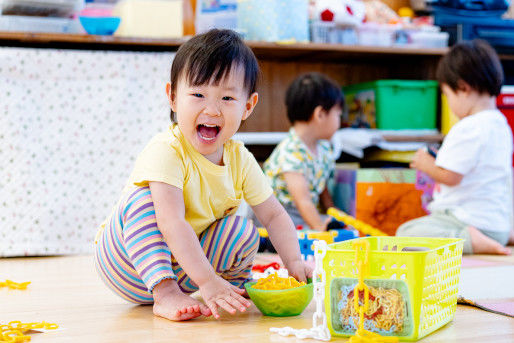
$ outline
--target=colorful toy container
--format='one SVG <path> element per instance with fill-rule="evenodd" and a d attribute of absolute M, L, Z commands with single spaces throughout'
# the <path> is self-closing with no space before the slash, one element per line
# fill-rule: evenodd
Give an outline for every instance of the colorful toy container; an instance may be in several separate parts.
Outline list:
<path fill-rule="evenodd" d="M 365 127 L 383 129 L 436 129 L 437 109 L 438 82 L 430 80 L 380 80 L 348 86 L 343 88 L 348 106 L 348 127 Z"/>
<path fill-rule="evenodd" d="M 238 28 L 247 40 L 272 41 L 277 41 L 292 40 L 301 42 L 305 42 L 309 41 L 308 9 L 308 0 L 239 0 L 237 7 Z"/>
<path fill-rule="evenodd" d="M 452 320 L 456 310 L 463 243 L 462 239 L 440 238 L 389 237 L 365 237 L 329 245 L 323 261 L 323 268 L 326 274 L 325 299 L 325 306 L 328 328 L 333 336 L 352 336 L 355 332 L 356 326 L 354 320 L 346 310 L 353 306 L 353 288 L 357 284 L 358 272 L 356 265 L 356 252 L 352 246 L 353 241 L 365 240 L 369 241 L 368 262 L 368 276 L 364 281 L 367 286 L 381 292 L 388 292 L 397 298 L 397 307 L 388 304 L 388 308 L 374 307 L 373 314 L 366 317 L 364 328 L 383 335 L 397 337 L 402 341 L 415 341 L 433 332 Z M 383 317 L 392 313 L 401 313 L 401 319 L 389 316 L 389 323 Z M 370 308 L 373 308 L 372 303 L 379 296 L 370 292 Z M 363 302 L 364 294 L 359 294 L 359 300 Z M 387 328 L 376 323 L 379 319 Z"/>

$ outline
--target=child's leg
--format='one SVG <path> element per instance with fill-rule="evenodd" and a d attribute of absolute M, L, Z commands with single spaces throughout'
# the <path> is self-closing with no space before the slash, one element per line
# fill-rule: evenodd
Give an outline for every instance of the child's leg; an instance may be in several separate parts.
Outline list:
<path fill-rule="evenodd" d="M 396 232 L 396 236 L 429 237 L 452 237 L 464 239 L 463 253 L 466 254 L 510 254 L 510 249 L 505 248 L 502 244 L 484 234 L 479 230 L 460 221 L 448 210 L 443 212 L 436 212 L 426 216 L 412 220 L 401 225 Z"/>
<path fill-rule="evenodd" d="M 149 189 L 139 188 L 125 199 L 121 201 L 97 243 L 95 258 L 96 266 L 100 276 L 110 289 L 128 301 L 138 304 L 149 304 L 153 303 L 153 297 L 137 270 L 134 267 L 135 263 L 132 260 L 127 251 L 125 238 L 123 234 L 123 229 L 133 230 L 137 230 L 141 228 L 133 222 L 133 212 L 143 211 L 149 193 Z M 153 214 L 146 212 L 140 212 L 148 218 Z M 126 223 L 127 219 L 127 214 L 130 210 L 130 223 Z M 170 267 L 168 277 L 173 277 Z"/>
<path fill-rule="evenodd" d="M 157 227 L 153 203 L 149 188 L 139 188 L 121 202 L 97 245 L 96 264 L 100 275 L 107 285 L 123 298 L 138 304 L 149 304 L 154 303 L 154 313 L 169 319 L 176 320 L 190 319 L 198 316 L 202 313 L 207 314 L 208 310 L 204 305 L 180 291 L 172 268 L 170 251 L 161 233 Z M 155 286 L 156 292 L 152 294 Z"/>
<path fill-rule="evenodd" d="M 473 253 L 478 254 L 488 254 L 507 255 L 511 255 L 511 250 L 500 243 L 496 240 L 490 237 L 475 227 L 470 226 L 466 229 L 470 232 Z M 505 240 L 502 241 L 505 242 Z"/>
<path fill-rule="evenodd" d="M 246 280 L 250 277 L 253 260 L 257 252 L 259 242 L 258 233 L 252 221 L 246 218 L 238 216 L 228 216 L 213 224 L 200 235 L 200 242 L 207 257 L 217 274 L 221 276 L 235 286 L 241 287 Z M 178 278 L 178 282 L 182 290 L 187 293 L 191 293 L 199 289 L 172 257 L 173 267 L 173 271 Z"/>
<path fill-rule="evenodd" d="M 467 225 L 457 220 L 453 215 L 445 213 L 437 213 L 437 212 L 426 216 L 411 220 L 401 225 L 396 232 L 396 236 L 417 237 L 447 237 L 460 238 L 464 239 L 463 254 L 469 254 L 473 253 L 470 234 L 466 229 Z"/>

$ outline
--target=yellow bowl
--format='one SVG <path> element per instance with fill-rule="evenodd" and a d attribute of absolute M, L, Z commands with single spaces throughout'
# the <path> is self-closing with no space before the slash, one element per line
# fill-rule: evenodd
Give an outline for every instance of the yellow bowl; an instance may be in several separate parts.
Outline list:
<path fill-rule="evenodd" d="M 252 287 L 257 282 L 249 282 L 244 284 L 249 296 L 256 306 L 264 315 L 281 317 L 290 316 L 295 316 L 301 314 L 311 301 L 313 296 L 313 284 L 311 283 L 298 287 L 280 290 L 266 290 L 256 289 Z"/>

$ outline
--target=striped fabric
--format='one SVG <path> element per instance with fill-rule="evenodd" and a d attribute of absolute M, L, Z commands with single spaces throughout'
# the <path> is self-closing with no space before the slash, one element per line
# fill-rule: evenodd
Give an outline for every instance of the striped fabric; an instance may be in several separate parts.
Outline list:
<path fill-rule="evenodd" d="M 175 279 L 184 293 L 192 293 L 198 289 L 173 257 L 157 226 L 154 208 L 149 187 L 142 187 L 137 189 L 122 200 L 97 242 L 95 259 L 98 272 L 106 284 L 116 293 L 127 300 L 139 304 L 153 303 L 152 290 L 163 279 Z M 207 257 L 217 274 L 236 286 L 241 286 L 250 276 L 251 266 L 258 247 L 258 234 L 251 220 L 237 216 L 229 216 L 214 223 L 199 236 L 200 243 Z"/>

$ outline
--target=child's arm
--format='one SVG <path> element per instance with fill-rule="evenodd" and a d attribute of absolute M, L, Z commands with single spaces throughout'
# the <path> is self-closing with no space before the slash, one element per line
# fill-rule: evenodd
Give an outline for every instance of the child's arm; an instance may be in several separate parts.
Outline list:
<path fill-rule="evenodd" d="M 324 209 L 327 210 L 328 208 L 335 207 L 331 194 L 329 192 L 327 187 L 325 187 L 325 188 L 321 194 L 320 195 L 320 201 Z"/>
<path fill-rule="evenodd" d="M 310 195 L 307 182 L 301 173 L 293 172 L 287 172 L 282 174 L 287 186 L 288 191 L 292 198 L 294 203 L 300 214 L 309 227 L 314 230 L 323 231 L 326 229 L 326 224 L 321 217 L 316 207 L 312 201 Z"/>
<path fill-rule="evenodd" d="M 419 149 L 415 154 L 413 160 L 410 164 L 410 167 L 417 169 L 424 172 L 430 176 L 434 181 L 450 186 L 454 186 L 458 185 L 462 181 L 463 175 L 440 167 L 435 164 L 435 158 L 431 156 L 428 152 L 423 149 Z"/>
<path fill-rule="evenodd" d="M 236 312 L 236 308 L 243 311 L 250 306 L 249 302 L 240 295 L 245 291 L 232 285 L 217 275 L 207 258 L 192 227 L 185 219 L 185 208 L 182 190 L 176 187 L 160 182 L 150 182 L 149 185 L 156 214 L 157 224 L 172 254 L 186 273 L 198 286 L 204 300 L 211 310 L 214 316 L 218 319 L 217 305 L 232 314 Z"/>
<path fill-rule="evenodd" d="M 260 204 L 252 207 L 259 221 L 266 227 L 272 243 L 279 254 L 283 262 L 291 275 L 301 281 L 306 281 L 306 278 L 312 276 L 312 268 L 308 267 L 302 260 L 300 252 L 297 234 L 292 221 L 282 206 L 272 194 L 267 200 Z"/>

